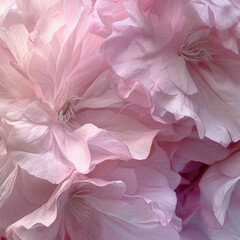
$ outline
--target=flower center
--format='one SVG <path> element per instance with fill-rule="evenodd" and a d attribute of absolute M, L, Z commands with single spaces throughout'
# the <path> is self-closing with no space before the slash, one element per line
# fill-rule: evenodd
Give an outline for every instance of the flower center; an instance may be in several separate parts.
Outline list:
<path fill-rule="evenodd" d="M 186 61 L 196 65 L 201 62 L 208 63 L 212 61 L 213 61 L 213 55 L 217 55 L 217 51 L 210 47 L 209 48 L 209 43 L 206 39 L 206 32 L 202 31 L 192 33 L 192 32 L 186 34 L 183 41 L 182 45 L 180 46 L 179 55 L 185 59 Z"/>
<path fill-rule="evenodd" d="M 61 122 L 62 123 L 67 123 L 71 118 L 75 118 L 75 116 L 74 112 L 77 111 L 75 104 L 74 106 L 74 101 L 76 100 L 78 100 L 73 97 L 70 97 L 72 98 L 66 100 L 66 101 L 62 106 L 56 113 L 56 117 L 57 121 Z"/>
<path fill-rule="evenodd" d="M 67 87 L 58 94 L 55 101 L 56 102 L 55 107 L 55 117 L 58 122 L 65 124 L 67 124 L 71 118 L 75 119 L 75 112 L 78 110 L 76 106 L 76 100 L 77 102 L 80 98 L 77 96 L 71 96 L 70 98 L 70 91 L 69 87 Z"/>

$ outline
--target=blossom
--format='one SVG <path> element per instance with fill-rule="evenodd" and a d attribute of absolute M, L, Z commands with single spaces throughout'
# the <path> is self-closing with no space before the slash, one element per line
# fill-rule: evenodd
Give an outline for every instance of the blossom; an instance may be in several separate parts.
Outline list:
<path fill-rule="evenodd" d="M 36 85 L 31 79 L 30 73 L 26 74 L 26 65 L 23 58 L 27 55 L 29 50 L 27 45 L 28 35 L 27 30 L 21 25 L 17 25 L 12 29 L 3 31 L 4 41 L 10 35 L 12 40 L 9 44 L 8 48 L 12 51 L 13 55 L 18 63 L 10 62 L 12 64 L 2 66 L 2 70 L 5 74 L 5 78 L 2 79 L 4 88 L 10 91 L 17 101 L 3 118 L 3 128 L 8 136 L 8 145 L 12 147 L 9 153 L 15 160 L 19 159 L 23 167 L 37 176 L 41 176 L 51 181 L 56 182 L 63 180 L 71 172 L 73 168 L 64 164 L 65 159 L 71 158 L 70 162 L 78 161 L 78 157 L 82 155 L 82 169 L 76 166 L 80 170 L 84 172 L 88 170 L 87 158 L 90 158 L 88 150 L 86 152 L 84 147 L 79 148 L 74 144 L 74 139 L 78 138 L 87 140 L 89 136 L 95 135 L 98 131 L 96 127 L 89 125 L 85 125 L 88 129 L 88 134 L 84 134 L 84 125 L 81 134 L 78 130 L 74 131 L 70 131 L 58 121 L 59 118 L 54 115 L 61 109 L 52 109 L 51 102 L 52 99 L 47 99 L 48 105 L 43 96 L 37 96 L 40 92 L 41 88 Z M 15 83 L 26 86 L 20 95 L 16 92 L 11 92 L 11 84 Z M 44 163 L 41 161 L 46 161 L 47 166 L 50 166 L 50 171 L 46 171 L 46 169 L 33 167 L 34 160 L 36 165 Z M 22 42 L 22 46 L 17 48 L 20 41 L 14 37 L 20 32 L 26 34 L 21 34 Z M 55 146 L 60 145 L 65 148 L 63 153 Z M 62 162 L 56 159 L 54 154 L 62 156 Z M 69 141 L 66 141 L 64 135 L 70 135 Z M 57 171 L 52 170 L 62 169 L 61 177 Z M 49 87 L 54 83 L 49 80 Z M 68 108 L 63 112 L 68 114 Z M 49 176 L 48 173 L 53 174 L 55 176 Z M 33 64 L 33 59 L 31 59 L 30 64 Z M 27 161 L 31 158 L 31 164 Z M 59 97 L 67 98 L 65 95 Z M 56 92 L 53 91 L 53 98 Z M 49 96 L 47 91 L 45 95 Z M 61 101 L 57 104 L 63 104 Z M 41 143 L 41 148 L 38 147 Z M 65 101 L 69 99 L 62 99 Z"/>
<path fill-rule="evenodd" d="M 35 0 L 3 0 L 0 4 L 0 203 L 0 240 L 67 239 L 118 240 L 133 239 L 159 239 L 182 240 L 239 239 L 239 143 L 240 137 L 239 106 L 239 34 L 240 4 L 235 0 L 167 0 L 44 0 L 40 2 Z"/>
<path fill-rule="evenodd" d="M 120 162 L 112 161 L 103 163 L 97 166 L 93 172 L 88 176 L 81 175 L 75 171 L 71 176 L 63 181 L 55 190 L 46 203 L 36 210 L 20 219 L 6 229 L 8 239 L 14 239 L 18 238 L 25 239 L 42 239 L 43 236 L 49 239 L 76 239 L 80 237 L 83 239 L 104 239 L 108 238 L 125 239 L 129 238 L 134 239 L 144 238 L 150 235 L 154 239 L 179 239 L 179 235 L 171 222 L 174 218 L 174 210 L 176 202 L 176 197 L 174 191 L 169 187 L 167 179 L 156 167 L 156 163 L 151 159 L 140 161 Z M 150 172 L 152 177 L 143 178 L 142 172 L 146 172 L 148 177 Z"/>
<path fill-rule="evenodd" d="M 135 4 L 130 4 L 126 7 L 129 13 L 129 17 L 113 24 L 113 32 L 104 43 L 101 50 L 104 57 L 116 72 L 130 88 L 137 82 L 141 83 L 147 90 L 151 96 L 153 103 L 151 110 L 153 118 L 157 121 L 170 123 L 175 120 L 169 117 L 169 113 L 173 114 L 176 120 L 188 117 L 194 119 L 201 139 L 205 136 L 227 147 L 231 141 L 239 141 L 239 118 L 238 113 L 239 103 L 238 99 L 239 91 L 239 81 L 238 74 L 239 64 L 239 56 L 223 46 L 215 33 L 215 28 L 204 23 L 188 1 L 155 1 L 151 9 L 144 12 L 140 10 L 135 0 Z M 131 65 L 131 70 L 128 69 L 127 65 Z M 119 47 L 115 48 L 116 43 Z"/>
<path fill-rule="evenodd" d="M 50 27 L 44 24 L 49 19 L 64 19 L 59 12 L 55 17 L 52 11 L 47 11 L 45 16 L 40 17 L 33 32 L 29 34 L 24 25 L 15 25 L 9 29 L 2 29 L 2 39 L 9 51 L 11 51 L 14 58 L 10 61 L 10 65 L 6 63 L 1 68 L 4 76 L 0 83 L 17 100 L 9 110 L 7 114 L 3 116 L 3 127 L 8 137 L 8 145 L 12 147 L 9 155 L 23 168 L 35 176 L 43 178 L 55 183 L 59 183 L 71 173 L 75 168 L 82 173 L 87 173 L 92 169 L 90 152 L 88 142 L 96 137 L 95 144 L 102 142 L 101 137 L 108 138 L 108 141 L 116 142 L 119 149 L 122 145 L 123 159 L 143 159 L 147 157 L 150 151 L 152 141 L 158 132 L 165 132 L 172 127 L 161 125 L 162 130 L 149 124 L 142 123 L 137 114 L 135 119 L 120 111 L 123 105 L 123 101 L 116 92 L 110 89 L 108 83 L 112 71 L 97 51 L 102 43 L 103 39 L 91 33 L 92 26 L 91 6 L 82 5 L 82 9 L 79 13 L 79 19 L 71 33 L 72 25 L 64 27 L 61 22 Z M 16 91 L 15 85 L 25 86 L 24 91 Z M 94 71 L 89 71 L 88 67 L 95 63 Z M 42 168 L 43 161 L 49 170 Z M 7 39 L 12 39 L 8 43 Z"/>

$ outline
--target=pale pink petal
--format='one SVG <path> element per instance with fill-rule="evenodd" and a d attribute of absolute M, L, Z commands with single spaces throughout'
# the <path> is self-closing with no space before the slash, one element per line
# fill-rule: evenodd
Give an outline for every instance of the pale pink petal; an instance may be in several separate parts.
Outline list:
<path fill-rule="evenodd" d="M 131 159 L 131 155 L 126 145 L 115 139 L 105 130 L 102 130 L 94 137 L 88 140 L 89 152 L 90 150 L 91 158 L 91 168 L 100 163 L 107 160 L 119 159 L 123 160 L 127 160 Z"/>
<path fill-rule="evenodd" d="M 56 184 L 60 183 L 64 179 L 75 169 L 73 165 L 72 165 L 60 154 L 58 149 L 56 149 L 52 148 L 51 151 L 43 153 L 32 153 L 17 151 L 10 152 L 9 155 L 10 158 L 15 160 L 18 165 L 34 176 L 48 181 L 52 183 Z"/>
<path fill-rule="evenodd" d="M 166 239 L 173 240 L 180 240 L 180 238 L 177 232 L 170 226 L 163 227 L 163 226 L 154 227 L 154 226 L 150 227 L 140 228 L 129 222 L 127 224 L 121 221 L 121 219 L 116 219 L 114 218 L 110 215 L 105 215 L 101 216 L 100 221 L 103 223 L 102 236 L 101 240 L 103 240 L 109 237 L 113 238 L 117 240 L 128 239 L 136 240 L 149 238 L 151 235 L 151 239 L 162 240 Z M 113 227 L 109 229 L 109 225 L 113 226 Z"/>
<path fill-rule="evenodd" d="M 123 114 L 119 114 L 112 111 L 105 109 L 107 110 L 89 110 L 80 112 L 76 117 L 78 122 L 81 124 L 85 122 L 90 122 L 102 129 L 106 129 L 112 137 L 125 144 L 128 148 L 131 154 L 132 158 L 139 159 L 143 159 L 147 157 L 150 151 L 151 146 L 153 138 L 155 137 L 158 131 L 157 129 L 152 129 L 145 126 L 136 120 Z"/>
<path fill-rule="evenodd" d="M 29 36 L 29 34 L 27 30 L 24 25 L 18 24 L 20 25 L 15 25 L 10 27 L 7 29 L 1 29 L 0 33 L 0 37 L 6 45 L 13 55 L 18 64 L 22 64 L 23 63 L 23 59 L 26 54 L 28 51 L 29 50 L 27 44 Z"/>
<path fill-rule="evenodd" d="M 51 41 L 53 36 L 58 29 L 64 25 L 63 16 L 59 10 L 54 8 L 49 8 L 45 13 L 41 15 L 34 28 L 30 36 L 31 40 L 34 42 L 38 40 L 44 43 L 47 43 Z"/>
<path fill-rule="evenodd" d="M 53 34 L 52 40 L 47 44 L 38 44 L 28 56 L 28 61 L 27 72 L 32 81 L 36 83 L 42 91 L 40 97 L 51 106 L 54 107 L 59 102 L 58 98 L 65 93 L 80 97 L 99 74 L 106 70 L 106 65 L 98 52 L 102 39 L 99 37 L 89 33 L 92 21 L 87 15 L 91 9 L 87 8 L 82 12 L 77 25 L 70 34 L 67 26 L 61 28 Z M 96 64 L 94 70 L 89 71 L 89 66 L 91 66 Z M 50 28 L 46 33 L 50 30 L 53 31 Z"/>
<path fill-rule="evenodd" d="M 32 14 L 36 20 L 49 8 L 54 7 L 58 7 L 60 3 L 60 1 L 58 0 L 44 0 L 40 2 L 36 0 L 17 0 L 17 5 L 20 10 L 27 12 Z"/>
<path fill-rule="evenodd" d="M 0 67 L 1 71 L 0 76 L 0 83 L 3 88 L 5 88 L 5 91 L 9 93 L 11 96 L 11 98 L 22 99 L 28 98 L 33 99 L 34 99 L 35 95 L 33 88 L 33 84 L 24 76 L 18 71 L 13 67 L 9 65 L 2 64 Z M 19 89 L 23 89 L 20 92 Z"/>
<path fill-rule="evenodd" d="M 8 198 L 12 191 L 16 177 L 17 173 L 17 169 L 14 165 L 11 160 L 7 159 L 2 159 L 1 157 L 0 162 L 1 166 L 0 171 L 1 176 L 0 179 L 0 185 L 1 183 L 0 190 L 0 205 L 1 207 Z"/>
<path fill-rule="evenodd" d="M 109 82 L 112 72 L 107 70 L 98 76 L 93 82 L 87 89 L 84 93 L 81 98 L 81 101 L 78 102 L 77 107 L 78 109 L 89 108 L 95 109 L 109 107 L 118 106 L 122 106 L 123 102 L 121 98 L 119 97 L 117 93 L 110 88 L 110 84 Z"/>
<path fill-rule="evenodd" d="M 189 72 L 185 62 L 183 58 L 178 57 L 173 61 L 168 63 L 168 67 L 167 69 L 169 77 L 169 78 L 173 83 L 176 86 L 185 93 L 189 95 L 190 95 L 194 94 L 198 92 L 197 88 Z M 161 88 L 161 86 L 159 83 L 159 88 Z M 167 65 L 166 61 L 165 63 L 165 64 Z"/>
<path fill-rule="evenodd" d="M 215 26 L 220 29 L 228 29 L 237 23 L 238 23 L 240 14 L 240 5 L 238 1 L 224 0 L 219 1 L 201 0 L 200 1 L 192 0 L 191 2 L 198 13 L 202 20 L 210 26 Z M 214 23 L 213 21 L 212 19 L 214 19 Z"/>
<path fill-rule="evenodd" d="M 198 135 L 197 131 L 193 131 L 189 136 L 185 138 L 181 141 L 177 143 L 168 143 L 165 145 L 168 150 L 169 148 L 172 158 L 173 164 L 173 168 L 178 171 L 181 171 L 190 161 L 205 163 L 203 164 L 211 165 L 215 162 L 223 160 L 231 154 L 236 148 L 225 148 L 221 146 L 221 145 L 206 138 L 201 140 Z"/>
<path fill-rule="evenodd" d="M 167 226 L 171 221 L 174 216 L 176 203 L 176 196 L 172 188 L 172 187 L 177 188 L 176 187 L 180 182 L 180 177 L 177 173 L 172 171 L 170 165 L 170 160 L 165 152 L 159 148 L 146 160 L 138 161 L 119 162 L 112 161 L 108 163 L 101 163 L 88 175 L 92 177 L 97 176 L 109 181 L 115 181 L 119 180 L 123 181 L 126 185 L 126 194 L 130 196 L 138 195 L 146 199 L 151 204 L 152 208 L 158 216 L 160 222 L 163 226 Z M 112 172 L 109 171 L 110 168 Z"/>
<path fill-rule="evenodd" d="M 46 201 L 54 190 L 55 186 L 49 183 L 48 181 L 36 178 L 30 175 L 24 170 L 17 169 L 15 183 L 12 189 L 11 193 L 8 197 L 7 201 L 0 207 L 0 212 L 1 216 L 0 223 L 0 227 L 7 228 L 8 226 L 40 206 Z"/>
<path fill-rule="evenodd" d="M 126 81 L 131 88 L 135 82 L 141 82 L 151 94 L 153 103 L 152 114 L 156 121 L 163 122 L 168 120 L 171 112 L 177 121 L 186 117 L 194 119 L 201 139 L 205 136 L 217 142 L 226 147 L 232 141 L 237 142 L 240 138 L 238 116 L 239 103 L 238 99 L 239 93 L 239 78 L 237 74 L 239 70 L 239 56 L 228 50 L 222 45 L 214 31 L 214 26 L 206 26 L 188 0 L 179 2 L 173 1 L 154 1 L 151 13 L 141 11 L 135 6 L 129 8 L 129 18 L 115 23 L 113 27 L 113 33 L 103 44 L 101 49 L 104 57 L 112 67 L 114 71 Z M 130 64 L 131 69 L 127 68 Z"/>
<path fill-rule="evenodd" d="M 62 128 L 62 129 L 57 128 L 52 130 L 56 141 L 58 145 L 59 149 L 62 154 L 69 162 L 73 164 L 78 171 L 82 173 L 86 173 L 89 171 L 90 167 L 91 160 L 91 156 L 89 151 L 87 142 L 89 138 L 92 138 L 102 130 L 99 129 L 95 126 L 91 124 L 87 124 L 83 126 L 72 132 L 67 131 Z"/>
<path fill-rule="evenodd" d="M 45 236 L 48 232 L 53 239 L 57 235 L 61 240 L 65 236 L 72 238 L 80 235 L 84 239 L 96 236 L 100 239 L 104 239 L 108 236 L 112 236 L 114 233 L 122 239 L 124 237 L 142 237 L 142 234 L 147 234 L 154 230 L 154 239 L 163 239 L 167 235 L 172 239 L 179 239 L 178 233 L 170 226 L 164 227 L 159 226 L 156 216 L 147 202 L 138 196 L 132 197 L 123 196 L 125 189 L 125 185 L 120 181 L 109 182 L 98 179 L 88 179 L 84 180 L 81 176 L 75 173 L 71 178 L 65 181 L 62 185 L 57 188 L 47 204 L 16 222 L 7 229 L 8 239 L 14 239 L 14 236 L 25 237 L 35 236 L 35 239 L 41 239 L 39 230 L 41 230 L 41 236 Z M 76 231 L 72 226 L 69 221 L 78 226 Z M 105 229 L 106 225 L 110 226 Z M 64 208 L 69 210 L 66 212 Z M 77 219 L 81 220 L 79 223 Z M 49 231 L 51 228 L 51 234 Z"/>
<path fill-rule="evenodd" d="M 2 25 L 3 26 L 7 28 L 8 28 L 15 25 L 23 24 L 25 27 L 29 32 L 30 33 L 35 23 L 33 16 L 29 13 L 29 14 L 25 12 L 20 11 L 14 7 L 10 9 L 3 22 Z"/>
<path fill-rule="evenodd" d="M 0 7 L 1 11 L 0 16 L 0 26 L 4 20 L 4 19 L 7 14 L 9 10 L 14 4 L 15 1 L 13 0 L 2 0 L 0 3 Z"/>
<path fill-rule="evenodd" d="M 50 181 L 54 183 L 59 183 L 71 173 L 73 169 L 72 164 L 67 161 L 59 151 L 57 143 L 54 140 L 53 134 L 47 124 L 49 120 L 47 113 L 41 109 L 39 105 L 33 103 L 29 104 L 28 102 L 23 104 L 19 104 L 5 115 L 3 125 L 8 141 L 8 154 L 10 159 L 12 159 L 23 168 L 33 175 Z M 38 121 L 33 122 L 36 118 L 36 110 L 38 114 Z M 24 110 L 26 110 L 25 115 L 24 114 Z M 32 111 L 33 107 L 35 111 Z M 39 109 L 42 111 L 37 111 Z"/>
<path fill-rule="evenodd" d="M 152 107 L 152 103 L 150 95 L 148 91 L 141 83 L 137 82 L 134 83 L 133 86 L 128 86 L 128 83 L 123 80 L 116 75 L 113 75 L 110 81 L 111 85 L 118 92 L 119 96 L 125 100 L 125 104 L 130 105 L 138 105 L 144 108 L 148 108 L 148 109 Z"/>

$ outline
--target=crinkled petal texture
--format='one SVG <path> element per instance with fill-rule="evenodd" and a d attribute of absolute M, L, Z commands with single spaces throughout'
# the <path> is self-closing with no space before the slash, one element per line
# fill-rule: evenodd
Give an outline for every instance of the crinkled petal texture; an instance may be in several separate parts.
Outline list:
<path fill-rule="evenodd" d="M 131 195 L 138 195 L 143 197 L 149 201 L 156 212 L 160 221 L 161 225 L 166 226 L 170 223 L 173 224 L 172 221 L 175 216 L 176 196 L 173 190 L 179 184 L 180 180 L 180 176 L 175 172 L 171 170 L 170 165 L 170 160 L 164 150 L 160 148 L 156 147 L 156 149 L 148 159 L 140 161 L 133 160 L 126 162 L 120 161 L 119 163 L 115 161 L 109 161 L 98 165 L 88 176 L 91 177 L 97 176 L 99 178 L 107 180 L 115 181 L 119 180 L 123 181 L 126 185 L 126 194 Z"/>
<path fill-rule="evenodd" d="M 44 111 L 38 102 L 33 102 L 31 103 L 25 102 L 17 105 L 5 115 L 3 126 L 7 136 L 9 149 L 8 156 L 13 159 L 20 166 L 34 176 L 48 180 L 54 183 L 59 183 L 68 176 L 70 175 L 74 168 L 83 173 L 87 173 L 90 169 L 91 161 L 91 156 L 88 147 L 88 139 L 91 138 L 93 140 L 102 130 L 91 124 L 86 124 L 74 131 L 69 131 L 61 125 L 51 125 L 51 120 L 48 107 Z"/>
<path fill-rule="evenodd" d="M 164 143 L 159 143 L 165 150 L 171 154 L 172 163 L 172 167 L 175 171 L 180 172 L 185 168 L 187 164 L 191 163 L 193 160 L 197 165 L 199 162 L 199 166 L 202 163 L 207 165 L 211 165 L 216 162 L 224 160 L 233 152 L 237 150 L 237 146 L 232 147 L 228 148 L 225 148 L 219 144 L 206 138 L 200 139 L 196 130 L 193 130 L 191 134 L 185 138 L 178 142 L 168 143 L 170 142 Z"/>
<path fill-rule="evenodd" d="M 10 1 L 0 0 L 0 118 L 0 240 L 23 240 L 112 240 L 181 240 L 240 240 L 239 224 L 240 179 L 239 148 L 240 132 L 240 77 L 239 35 L 240 4 L 235 0 L 63 0 L 22 0 Z M 9 8 L 16 2 L 13 10 Z"/>
<path fill-rule="evenodd" d="M 240 168 L 239 160 L 240 154 L 238 150 L 233 154 L 227 158 L 223 161 L 213 165 L 207 171 L 203 176 L 200 183 L 201 203 L 201 210 L 203 218 L 207 225 L 211 235 L 218 239 L 227 239 L 234 240 L 240 238 L 239 225 L 240 218 L 239 217 L 239 189 L 240 185 L 239 182 L 240 174 L 239 170 Z"/>
<path fill-rule="evenodd" d="M 114 111 L 108 110 L 90 110 L 81 112 L 78 117 L 79 123 L 87 121 L 91 122 L 95 125 L 103 129 L 106 129 L 113 138 L 123 143 L 128 149 L 130 153 L 132 158 L 141 160 L 146 158 L 149 155 L 152 142 L 158 131 L 156 128 L 151 128 L 142 124 L 138 119 L 135 119 L 124 114 L 119 114 Z"/>
<path fill-rule="evenodd" d="M 198 13 L 202 20 L 210 26 L 214 26 L 215 25 L 218 29 L 223 30 L 227 30 L 231 31 L 233 26 L 236 26 L 238 23 L 240 12 L 240 5 L 238 1 L 234 0 L 211 1 L 209 0 L 199 0 L 201 1 L 191 0 L 192 4 Z"/>
<path fill-rule="evenodd" d="M 117 93 L 109 88 L 108 81 L 108 71 L 104 73 L 106 65 L 101 56 L 97 51 L 102 41 L 100 38 L 89 33 L 91 23 L 83 12 L 81 20 L 68 38 L 62 37 L 65 32 L 65 27 L 54 33 L 51 41 L 43 44 L 43 39 L 39 37 L 35 45 L 29 51 L 27 45 L 29 34 L 22 24 L 12 29 L 2 31 L 3 39 L 14 58 L 15 63 L 10 66 L 1 66 L 6 77 L 1 79 L 3 87 L 13 98 L 19 101 L 11 107 L 3 117 L 3 128 L 7 138 L 9 161 L 25 170 L 33 176 L 58 184 L 71 174 L 74 169 L 85 174 L 94 169 L 97 164 L 109 159 L 118 159 L 127 160 L 132 158 L 139 159 L 145 159 L 149 153 L 153 139 L 160 130 L 146 126 L 139 121 L 119 112 L 122 102 Z M 57 118 L 60 110 L 71 116 L 67 121 Z M 100 66 L 89 72 L 88 67 L 93 63 Z M 18 41 L 24 46 L 23 50 L 17 45 Z M 19 83 L 18 91 L 13 85 Z M 6 41 L 11 35 L 12 42 Z M 22 30 L 25 35 L 18 35 Z M 66 105 L 68 109 L 62 110 Z M 94 44 L 95 48 L 91 49 Z"/>
<path fill-rule="evenodd" d="M 201 18 L 207 25 L 211 27 L 215 27 L 219 30 L 218 33 L 219 38 L 222 42 L 225 47 L 238 54 L 239 54 L 240 50 L 239 45 L 239 36 L 240 38 L 239 31 L 240 25 L 239 21 L 240 11 L 240 6 L 239 1 L 234 0 L 212 1 L 206 0 L 202 0 L 198 1 L 192 0 L 191 2 L 193 6 L 198 13 Z"/>
<path fill-rule="evenodd" d="M 74 172 L 70 178 L 65 180 L 55 191 L 49 199 L 47 203 L 33 212 L 8 227 L 7 232 L 8 239 L 43 239 L 74 239 L 109 239 L 146 239 L 150 234 L 152 239 L 180 239 L 178 234 L 174 228 L 169 224 L 162 226 L 159 221 L 158 212 L 155 205 L 149 199 L 144 196 L 127 194 L 126 185 L 122 180 L 108 181 L 95 178 L 90 179 L 75 172 Z M 120 173 L 124 178 L 125 176 L 121 171 Z M 161 193 L 158 197 L 161 198 Z"/>
<path fill-rule="evenodd" d="M 101 50 L 103 55 L 114 70 L 126 83 L 129 87 L 133 87 L 135 82 L 140 82 L 151 94 L 153 103 L 152 114 L 156 121 L 169 121 L 169 112 L 173 114 L 176 120 L 186 117 L 194 119 L 201 139 L 205 136 L 225 146 L 232 141 L 237 142 L 240 138 L 239 110 L 240 105 L 239 98 L 240 84 L 238 74 L 240 63 L 240 57 L 223 46 L 216 33 L 214 26 L 209 26 L 203 22 L 194 9 L 187 1 L 169 1 L 163 0 L 154 2 L 151 11 L 142 12 L 137 4 L 125 5 L 130 17 L 125 20 L 113 23 L 113 32 L 104 43 Z M 131 66 L 130 70 L 127 66 Z"/>
<path fill-rule="evenodd" d="M 9 29 L 1 29 L 0 36 L 12 55 L 11 65 L 1 65 L 3 77 L 0 82 L 6 92 L 14 99 L 20 100 L 11 109 L 0 108 L 4 115 L 3 127 L 8 137 L 9 158 L 13 159 L 20 166 L 35 176 L 48 180 L 53 183 L 59 183 L 68 176 L 75 169 L 83 173 L 88 172 L 95 166 L 91 166 L 91 155 L 87 142 L 92 139 L 92 148 L 99 143 L 99 148 L 109 151 L 112 159 L 118 157 L 126 159 L 135 157 L 135 153 L 129 153 L 128 145 L 112 138 L 108 132 L 93 125 L 89 119 L 79 123 L 75 117 L 80 108 L 96 108 L 95 102 L 97 98 L 98 108 L 113 106 L 121 101 L 117 94 L 108 90 L 107 78 L 104 74 L 97 79 L 98 75 L 106 69 L 106 64 L 97 50 L 102 42 L 100 38 L 89 33 L 91 26 L 91 18 L 87 15 L 91 9 L 86 7 L 79 17 L 79 21 L 71 33 L 65 36 L 66 28 L 61 28 L 56 32 L 56 27 L 52 27 L 52 40 L 43 40 L 44 36 L 38 36 L 36 43 L 31 49 L 28 48 L 29 34 L 24 25 L 16 25 Z M 156 130 L 149 130 L 151 138 L 148 143 L 146 156 L 140 155 L 141 147 L 137 152 L 140 158 L 145 158 L 150 151 L 151 141 L 156 134 Z M 112 149 L 112 153 L 108 149 L 112 141 L 117 149 L 124 148 L 120 151 Z M 88 70 L 92 63 L 97 65 L 93 71 Z M 104 145 L 103 139 L 109 138 L 109 143 Z M 91 116 L 95 119 L 98 112 Z M 38 22 L 42 28 L 41 18 Z M 58 118 L 61 111 L 62 118 Z M 102 157 L 100 161 L 107 160 Z M 77 101 L 82 103 L 77 106 Z M 51 17 L 47 14 L 46 19 Z M 93 138 L 98 136 L 98 140 Z"/>
<path fill-rule="evenodd" d="M 130 2 L 132 1 L 120 0 L 113 1 L 103 0 L 97 0 L 99 1 L 90 0 L 92 1 L 95 12 L 94 11 L 95 21 L 94 31 L 95 31 L 100 35 L 107 37 L 111 34 L 112 30 L 112 23 L 122 20 L 128 17 L 127 9 L 125 7 L 126 2 Z M 139 2 L 141 9 L 146 10 L 152 5 L 153 1 L 154 0 L 139 0 Z"/>

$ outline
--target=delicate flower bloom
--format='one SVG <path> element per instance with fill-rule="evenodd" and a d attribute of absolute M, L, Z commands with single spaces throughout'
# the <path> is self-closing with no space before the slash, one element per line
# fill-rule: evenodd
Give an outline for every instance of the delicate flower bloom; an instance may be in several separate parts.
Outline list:
<path fill-rule="evenodd" d="M 44 99 L 44 95 L 41 97 L 41 88 L 35 83 L 31 81 L 24 60 L 29 50 L 27 44 L 28 34 L 22 25 L 16 25 L 13 29 L 2 31 L 3 40 L 8 44 L 8 48 L 12 53 L 18 63 L 10 62 L 10 66 L 6 65 L 2 66 L 2 70 L 5 75 L 2 81 L 2 85 L 18 100 L 26 98 L 27 100 L 18 101 L 4 117 L 3 126 L 8 136 L 8 144 L 11 150 L 8 154 L 17 161 L 26 169 L 36 176 L 42 177 L 51 181 L 56 182 L 62 181 L 65 177 L 69 175 L 74 168 L 70 166 L 65 166 L 66 158 L 80 171 L 84 172 L 88 171 L 90 158 L 90 154 L 85 145 L 88 138 L 97 134 L 99 129 L 92 125 L 83 126 L 81 134 L 78 129 L 72 130 L 67 128 L 66 123 L 69 118 L 59 118 L 58 113 L 63 109 L 62 115 L 68 116 L 70 110 L 69 97 L 64 94 L 68 89 L 64 90 L 60 95 L 60 100 L 57 99 L 57 108 L 52 108 L 51 99 Z M 44 160 L 49 167 L 48 171 L 42 167 L 40 168 L 33 167 L 34 163 L 42 166 Z M 21 34 L 22 46 L 17 48 L 20 39 L 17 39 L 18 33 L 24 31 L 25 35 Z M 16 85 L 13 89 L 10 85 L 16 83 L 20 85 L 18 90 L 22 89 L 23 91 L 16 91 Z M 49 91 L 53 83 L 49 77 Z M 67 101 L 67 108 L 63 110 L 65 102 L 63 101 Z M 13 40 L 7 42 L 8 36 Z M 32 64 L 34 58 L 32 58 L 29 63 Z M 53 98 L 56 93 L 52 90 Z M 45 96 L 49 96 L 49 92 L 46 92 Z M 56 169 L 61 169 L 62 174 Z M 55 156 L 60 156 L 60 160 Z M 23 84 L 26 86 L 23 90 Z M 67 134 L 70 138 L 67 140 Z M 86 128 L 89 130 L 85 133 Z M 56 146 L 61 146 L 61 149 Z"/>
<path fill-rule="evenodd" d="M 1 33 L 2 39 L 13 56 L 9 64 L 5 64 L 1 66 L 3 77 L 0 81 L 2 85 L 17 101 L 3 118 L 3 127 L 8 137 L 8 144 L 10 148 L 9 156 L 13 158 L 23 168 L 35 176 L 43 178 L 55 183 L 59 183 L 71 173 L 74 168 L 85 174 L 92 169 L 88 141 L 93 141 L 95 145 L 101 145 L 102 139 L 108 138 L 109 145 L 104 148 L 109 148 L 111 142 L 116 142 L 118 149 L 122 146 L 122 153 L 117 157 L 142 159 L 146 158 L 150 151 L 152 140 L 159 131 L 158 129 L 146 127 L 135 119 L 119 113 L 122 105 L 122 101 L 117 94 L 109 89 L 108 82 L 108 72 L 102 73 L 108 68 L 98 52 L 102 39 L 91 34 L 91 19 L 88 14 L 91 9 L 86 7 L 81 13 L 79 21 L 72 33 L 68 35 L 65 28 L 60 28 L 54 33 L 51 42 L 42 35 L 36 35 L 36 41 L 32 42 L 29 33 L 23 25 L 15 25 L 9 29 L 2 29 Z M 88 67 L 95 63 L 94 71 L 89 71 Z M 56 27 L 50 30 L 56 31 Z M 108 136 L 105 128 L 109 132 Z M 99 139 L 94 141 L 94 137 Z M 20 85 L 17 89 L 16 84 Z"/>
<path fill-rule="evenodd" d="M 239 126 L 239 103 L 238 99 L 239 93 L 239 81 L 238 72 L 240 65 L 239 56 L 223 46 L 219 40 L 214 28 L 205 24 L 201 19 L 188 1 L 155 1 L 150 11 L 141 12 L 137 4 L 126 5 L 130 16 L 125 20 L 113 23 L 113 33 L 105 42 L 102 47 L 102 54 L 115 71 L 125 82 L 131 88 L 136 81 L 144 85 L 151 95 L 153 103 L 152 114 L 155 120 L 163 122 L 170 122 L 174 120 L 168 117 L 170 111 L 177 120 L 187 117 L 194 119 L 201 139 L 205 136 L 225 146 L 232 141 L 238 141 L 240 137 Z M 126 66 L 132 65 L 130 69 Z"/>
<path fill-rule="evenodd" d="M 239 148 L 240 132 L 239 31 L 240 5 L 237 0 L 52 0 L 22 0 L 10 1 L 1 0 L 0 5 L 0 205 L 0 240 L 81 239 L 85 240 L 134 239 L 179 240 L 240 239 L 239 224 Z"/>
<path fill-rule="evenodd" d="M 176 198 L 174 191 L 168 185 L 167 178 L 156 167 L 156 155 L 155 162 L 150 159 L 146 161 L 139 161 L 121 162 L 115 161 L 105 162 L 99 165 L 90 173 L 89 177 L 81 175 L 76 172 L 57 187 L 55 191 L 46 203 L 41 207 L 8 227 L 7 231 L 8 239 L 17 239 L 17 237 L 24 239 L 42 239 L 43 237 L 47 239 L 78 239 L 79 237 L 83 239 L 105 239 L 109 238 L 122 239 L 144 239 L 151 234 L 151 239 L 179 239 L 179 236 L 175 228 L 173 223 Z"/>

